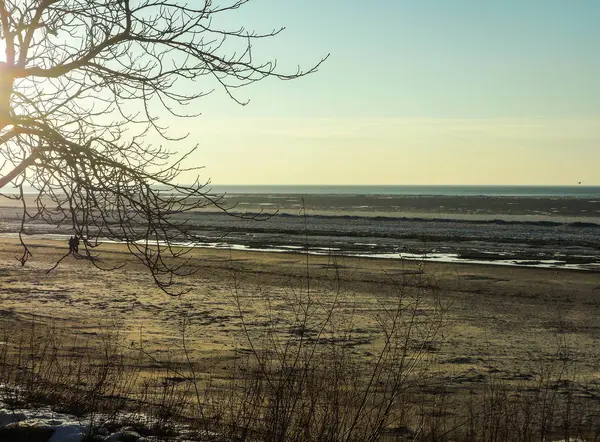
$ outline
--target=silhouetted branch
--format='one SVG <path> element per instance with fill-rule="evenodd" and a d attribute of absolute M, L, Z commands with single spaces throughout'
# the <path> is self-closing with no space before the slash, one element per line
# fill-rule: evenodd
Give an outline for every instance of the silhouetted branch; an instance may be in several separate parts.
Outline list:
<path fill-rule="evenodd" d="M 23 210 L 22 234 L 26 221 L 39 220 L 59 226 L 66 226 L 83 241 L 83 251 L 95 266 L 106 267 L 92 251 L 100 242 L 108 240 L 123 242 L 138 260 L 149 268 L 157 285 L 169 294 L 179 294 L 175 277 L 193 272 L 195 267 L 185 256 L 189 249 L 180 247 L 202 241 L 178 214 L 213 207 L 228 212 L 223 197 L 211 195 L 199 177 L 190 185 L 181 185 L 182 173 L 199 172 L 200 167 L 188 167 L 185 162 L 196 147 L 179 156 L 165 146 L 151 144 L 150 139 L 158 137 L 166 142 L 182 141 L 186 137 L 171 133 L 160 119 L 166 116 L 189 118 L 198 114 L 189 106 L 218 88 L 241 105 L 247 102 L 236 95 L 239 88 L 269 77 L 285 80 L 294 79 L 316 71 L 324 59 L 304 71 L 286 72 L 277 68 L 276 60 L 258 62 L 251 47 L 257 40 L 276 36 L 282 29 L 261 33 L 243 29 L 229 29 L 217 26 L 222 15 L 245 6 L 251 0 L 240 0 L 218 5 L 209 0 L 194 2 L 171 0 L 0 0 L 0 35 L 6 47 L 4 63 L 0 62 L 0 153 L 6 161 L 0 179 L 0 189 L 19 180 Z M 23 184 L 36 190 L 37 196 L 27 202 L 22 191 Z M 30 256 L 23 240 L 24 253 L 20 261 L 24 264 Z"/>

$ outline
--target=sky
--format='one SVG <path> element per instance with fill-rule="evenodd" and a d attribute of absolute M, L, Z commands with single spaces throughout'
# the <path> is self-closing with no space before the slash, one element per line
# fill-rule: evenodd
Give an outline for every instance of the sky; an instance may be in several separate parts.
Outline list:
<path fill-rule="evenodd" d="M 219 92 L 197 104 L 203 114 L 193 125 L 189 140 L 200 143 L 193 160 L 206 167 L 202 173 L 216 184 L 505 184 L 560 185 L 578 184 L 600 185 L 600 2 L 596 0 L 489 0 L 380 0 L 369 2 L 354 0 L 253 0 L 230 20 L 262 31 L 286 25 L 285 33 L 255 49 L 264 57 L 276 57 L 283 68 L 307 67 L 329 53 L 330 57 L 314 75 L 290 82 L 266 81 L 239 92 L 239 97 L 251 100 L 247 106 L 237 106 Z M 173 124 L 175 130 L 189 130 L 189 122 Z"/>
<path fill-rule="evenodd" d="M 172 147 L 176 150 L 199 144 L 190 162 L 204 166 L 201 177 L 217 184 L 463 184 L 600 185 L 600 0 L 371 0 L 253 0 L 224 19 L 223 25 L 266 31 L 283 26 L 287 29 L 274 39 L 262 40 L 254 47 L 255 58 L 276 59 L 281 70 L 294 72 L 298 65 L 307 68 L 329 53 L 329 58 L 315 74 L 293 81 L 266 80 L 239 91 L 236 96 L 251 103 L 240 107 L 219 90 L 193 105 L 202 115 L 195 120 L 165 120 L 175 134 L 190 133 L 188 140 Z"/>

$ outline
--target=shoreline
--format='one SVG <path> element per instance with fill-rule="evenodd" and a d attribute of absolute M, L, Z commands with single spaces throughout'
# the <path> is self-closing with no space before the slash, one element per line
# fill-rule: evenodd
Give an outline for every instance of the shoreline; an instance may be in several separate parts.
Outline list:
<path fill-rule="evenodd" d="M 580 264 L 576 261 L 555 259 L 555 260 L 540 259 L 524 256 L 508 257 L 504 254 L 496 254 L 481 252 L 475 258 L 455 253 L 409 253 L 405 252 L 385 253 L 362 253 L 330 248 L 308 247 L 308 254 L 304 246 L 286 246 L 282 245 L 271 247 L 264 246 L 254 247 L 241 244 L 222 243 L 199 243 L 192 245 L 180 243 L 173 244 L 177 247 L 198 250 L 215 250 L 231 252 L 240 252 L 278 254 L 289 254 L 342 258 L 377 260 L 405 262 L 422 262 L 452 265 L 466 265 L 541 269 L 588 273 L 600 273 L 600 263 L 584 261 Z M 25 238 L 26 243 L 28 238 L 39 243 L 46 242 L 59 244 L 68 241 L 69 235 L 54 234 L 56 235 L 32 235 Z M 14 239 L 18 234 L 9 235 L 2 234 L 0 238 L 0 243 L 5 240 L 18 242 Z M 120 245 L 124 247 L 125 243 L 113 241 L 102 241 L 98 244 Z"/>

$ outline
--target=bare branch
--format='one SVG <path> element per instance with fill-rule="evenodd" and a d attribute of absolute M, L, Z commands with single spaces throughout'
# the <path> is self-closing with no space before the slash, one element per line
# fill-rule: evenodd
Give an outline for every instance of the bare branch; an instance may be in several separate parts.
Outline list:
<path fill-rule="evenodd" d="M 254 45 L 261 40 L 276 37 L 284 28 L 262 33 L 240 27 L 229 28 L 218 25 L 228 13 L 250 5 L 251 0 L 234 0 L 216 5 L 209 0 L 194 2 L 174 0 L 0 0 L 0 36 L 6 47 L 6 62 L 0 64 L 0 153 L 4 160 L 0 189 L 12 182 L 21 192 L 13 198 L 23 200 L 23 220 L 20 232 L 24 253 L 20 261 L 24 264 L 30 257 L 25 234 L 27 222 L 40 221 L 55 225 L 82 240 L 82 256 L 103 270 L 115 268 L 101 260 L 96 248 L 104 241 L 118 241 L 126 244 L 131 254 L 148 268 L 155 283 L 168 294 L 177 295 L 186 291 L 178 285 L 177 276 L 193 273 L 197 269 L 187 255 L 191 246 L 204 240 L 182 216 L 209 207 L 228 212 L 224 199 L 209 192 L 199 176 L 190 184 L 182 184 L 182 173 L 199 172 L 199 167 L 188 165 L 195 146 L 178 156 L 172 149 L 175 142 L 185 140 L 186 136 L 169 130 L 163 117 L 190 118 L 199 115 L 194 103 L 213 91 L 219 91 L 242 105 L 248 100 L 237 96 L 240 88 L 266 78 L 295 79 L 316 71 L 326 57 L 307 69 L 288 72 L 279 68 L 276 59 L 261 59 Z M 23 185 L 35 189 L 37 195 L 26 204 Z M 155 144 L 157 139 L 166 144 Z"/>

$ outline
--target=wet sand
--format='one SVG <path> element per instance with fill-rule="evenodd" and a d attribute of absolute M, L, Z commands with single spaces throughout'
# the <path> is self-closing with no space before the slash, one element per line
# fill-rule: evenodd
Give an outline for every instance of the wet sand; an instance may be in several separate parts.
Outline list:
<path fill-rule="evenodd" d="M 261 328 L 274 314 L 282 318 L 279 326 L 284 334 L 288 332 L 286 320 L 295 300 L 306 294 L 308 283 L 312 293 L 324 300 L 338 294 L 344 302 L 339 306 L 353 312 L 352 332 L 356 340 L 355 352 L 369 353 L 376 350 L 375 318 L 387 302 L 394 302 L 402 286 L 411 297 L 417 292 L 415 276 L 425 275 L 428 290 L 421 292 L 423 311 L 441 304 L 446 310 L 444 326 L 429 347 L 437 370 L 447 374 L 448 384 L 460 388 L 468 388 L 493 373 L 496 378 L 510 382 L 526 378 L 544 361 L 553 361 L 567 349 L 569 358 L 582 380 L 593 382 L 599 380 L 600 298 L 600 275 L 588 272 L 462 264 L 420 263 L 406 261 L 323 256 L 307 256 L 291 253 L 273 253 L 199 249 L 192 251 L 199 272 L 183 280 L 192 292 L 179 298 L 170 298 L 154 286 L 148 272 L 129 257 L 121 245 L 103 245 L 102 262 L 107 265 L 126 263 L 123 268 L 110 272 L 98 270 L 85 260 L 68 257 L 53 272 L 46 273 L 67 250 L 66 242 L 34 239 L 31 243 L 32 258 L 23 268 L 16 259 L 21 253 L 18 242 L 4 238 L 0 244 L 0 326 L 16 330 L 30 320 L 57 325 L 86 336 L 95 336 L 101 328 L 118 326 L 130 341 L 143 340 L 148 351 L 176 354 L 181 342 L 182 317 L 186 319 L 189 346 L 196 357 L 225 361 L 249 346 L 240 327 L 239 308 L 243 311 L 251 336 L 260 336 Z"/>

